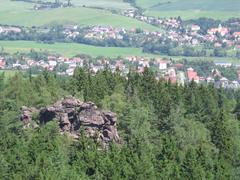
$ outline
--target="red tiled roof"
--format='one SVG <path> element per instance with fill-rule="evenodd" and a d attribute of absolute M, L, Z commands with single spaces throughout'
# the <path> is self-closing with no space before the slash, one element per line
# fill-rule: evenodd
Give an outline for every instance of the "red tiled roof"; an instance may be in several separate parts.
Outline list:
<path fill-rule="evenodd" d="M 240 32 L 234 32 L 234 34 L 233 34 L 235 37 L 240 36 Z"/>
<path fill-rule="evenodd" d="M 189 68 L 187 71 L 187 75 L 189 80 L 199 80 L 199 76 L 197 75 L 197 71 L 196 73 L 192 68 Z"/>

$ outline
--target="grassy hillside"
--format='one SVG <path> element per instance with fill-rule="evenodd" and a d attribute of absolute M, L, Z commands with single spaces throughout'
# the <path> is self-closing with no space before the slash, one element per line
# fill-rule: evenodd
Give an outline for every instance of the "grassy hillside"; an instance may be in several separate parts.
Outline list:
<path fill-rule="evenodd" d="M 179 15 L 186 19 L 202 17 L 211 17 L 217 19 L 226 19 L 232 17 L 240 17 L 240 1 L 238 0 L 217 0 L 219 1 L 213 0 L 136 0 L 138 5 L 144 9 L 146 10 L 145 14 L 164 17 L 178 16 Z"/>
<path fill-rule="evenodd" d="M 51 52 L 55 52 L 69 57 L 73 56 L 77 54 L 88 54 L 92 56 L 105 56 L 109 57 L 126 56 L 132 55 L 141 56 L 156 57 L 156 56 L 148 54 L 142 53 L 142 49 L 140 48 L 130 48 L 108 47 L 99 47 L 87 45 L 72 43 L 62 43 L 48 44 L 44 44 L 28 41 L 0 41 L 0 47 L 4 47 L 4 51 L 11 53 L 20 52 L 27 52 L 31 50 L 31 49 L 40 50 L 46 50 Z"/>
<path fill-rule="evenodd" d="M 71 0 L 72 4 L 74 4 L 76 6 L 82 6 L 84 5 L 90 7 L 99 7 L 103 8 L 120 9 L 126 9 L 131 8 L 130 4 L 123 2 L 123 0 Z"/>
<path fill-rule="evenodd" d="M 48 10 L 44 10 L 38 11 L 32 10 L 33 4 L 30 3 L 18 2 L 7 0 L 1 0 L 0 13 L 0 24 L 16 25 L 29 26 L 40 26 L 52 23 L 76 23 L 82 25 L 94 25 L 98 24 L 105 25 L 111 25 L 115 27 L 135 28 L 139 27 L 144 29 L 153 30 L 158 30 L 159 28 L 150 25 L 136 20 L 118 15 L 113 15 L 111 12 L 103 10 L 87 8 L 82 7 L 68 8 L 61 8 Z"/>
<path fill-rule="evenodd" d="M 214 18 L 212 19 L 221 20 L 226 20 L 233 17 L 240 17 L 240 12 L 234 11 L 230 12 L 232 11 L 227 12 L 225 11 L 207 11 L 197 10 L 179 11 L 159 11 L 147 10 L 145 13 L 146 15 L 158 17 L 175 17 L 180 16 L 185 20 L 193 19 L 197 19 L 201 17 Z"/>
<path fill-rule="evenodd" d="M 71 3 L 75 6 L 80 6 L 95 7 L 102 8 L 119 9 L 125 9 L 132 8 L 130 4 L 125 2 L 122 1 L 124 0 L 71 0 Z M 40 0 L 42 1 L 49 2 L 53 2 L 56 0 Z M 61 2 L 67 2 L 64 0 L 58 0 Z M 39 1 L 37 0 L 36 0 L 34 1 Z"/>

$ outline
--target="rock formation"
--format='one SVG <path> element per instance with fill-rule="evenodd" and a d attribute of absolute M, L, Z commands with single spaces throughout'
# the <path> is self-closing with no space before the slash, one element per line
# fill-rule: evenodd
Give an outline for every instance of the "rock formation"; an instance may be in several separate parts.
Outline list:
<path fill-rule="evenodd" d="M 31 108 L 24 106 L 21 108 L 22 113 L 21 115 L 21 119 L 24 125 L 24 128 L 26 128 L 30 127 L 30 124 L 34 124 L 36 128 L 37 124 L 36 123 L 32 123 L 32 119 L 34 114 L 38 114 L 39 112 L 40 111 L 35 108 L 31 107 Z"/>
<path fill-rule="evenodd" d="M 90 102 L 83 102 L 75 98 L 70 96 L 63 99 L 50 106 L 43 108 L 39 110 L 32 108 L 22 107 L 22 112 L 21 119 L 24 123 L 24 127 L 28 127 L 32 120 L 33 113 L 38 113 L 39 117 L 39 124 L 43 125 L 50 121 L 57 121 L 59 125 L 59 129 L 61 133 L 66 133 L 77 139 L 80 138 L 80 129 L 82 129 L 86 136 L 91 137 L 95 137 L 101 144 L 105 146 L 110 142 L 113 141 L 120 144 L 120 139 L 117 131 L 116 124 L 117 119 L 115 113 L 110 112 L 106 112 L 99 110 L 95 104 Z"/>

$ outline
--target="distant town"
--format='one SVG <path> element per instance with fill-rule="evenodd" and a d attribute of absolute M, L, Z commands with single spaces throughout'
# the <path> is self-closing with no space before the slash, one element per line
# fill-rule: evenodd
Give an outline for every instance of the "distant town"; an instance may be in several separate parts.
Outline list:
<path fill-rule="evenodd" d="M 240 88 L 240 64 L 235 64 L 227 62 L 215 62 L 211 64 L 212 68 L 205 76 L 201 76 L 197 70 L 192 67 L 190 62 L 188 63 L 185 62 L 181 63 L 172 61 L 168 59 L 160 58 L 156 59 L 133 56 L 122 58 L 117 58 L 109 60 L 108 58 L 100 57 L 94 59 L 89 56 L 82 55 L 70 58 L 65 57 L 57 55 L 49 55 L 45 54 L 42 58 L 44 59 L 35 59 L 30 57 L 30 53 L 28 54 L 21 54 L 21 58 L 15 58 L 10 55 L 0 56 L 0 69 L 5 70 L 18 70 L 40 72 L 46 70 L 57 73 L 58 75 L 67 76 L 71 76 L 74 74 L 74 70 L 78 67 L 86 67 L 94 74 L 102 70 L 107 67 L 113 72 L 119 71 L 123 76 L 127 76 L 130 71 L 134 71 L 140 73 L 140 74 L 144 72 L 145 68 L 149 68 L 152 69 L 156 76 L 156 79 L 169 81 L 171 83 L 176 84 L 183 85 L 192 81 L 199 84 L 202 83 L 202 84 L 211 83 L 218 87 L 228 88 L 235 89 Z M 231 78 L 231 80 L 225 77 L 224 76 L 219 69 L 225 69 L 234 68 L 236 76 L 236 79 Z"/>
<path fill-rule="evenodd" d="M 234 18 L 224 21 L 202 18 L 195 20 L 183 21 L 180 17 L 166 18 L 162 18 L 147 16 L 135 9 L 121 11 L 121 15 L 132 18 L 159 27 L 159 31 L 154 31 L 138 28 L 127 29 L 123 27 L 114 27 L 107 25 L 80 26 L 76 24 L 55 25 L 40 27 L 28 27 L 0 25 L 0 40 L 17 40 L 36 41 L 41 43 L 70 42 L 107 47 L 137 47 L 142 48 L 143 52 L 159 55 L 166 55 L 170 57 L 180 56 L 187 59 L 189 57 L 213 57 L 240 58 L 240 19 Z M 106 57 L 101 57 L 93 58 L 90 56 L 80 55 L 70 58 L 46 52 L 36 52 L 33 50 L 29 53 L 20 53 L 13 55 L 4 52 L 4 47 L 2 47 L 0 59 L 0 69 L 7 70 L 13 70 L 17 69 L 22 70 L 41 71 L 45 69 L 49 71 L 53 71 L 60 75 L 73 75 L 75 68 L 87 66 L 92 73 L 96 73 L 107 66 L 114 72 L 118 70 L 122 75 L 126 76 L 130 70 L 143 73 L 145 68 L 151 68 L 155 72 L 157 80 L 163 79 L 175 84 L 183 85 L 186 83 L 193 81 L 197 83 L 212 83 L 217 87 L 231 88 L 235 89 L 240 87 L 240 64 L 226 61 L 216 62 L 212 62 L 208 72 L 199 72 L 200 64 L 194 67 L 189 63 L 181 61 L 174 61 L 174 58 L 151 58 L 135 56 L 120 57 L 110 59 Z M 59 8 L 51 6 L 58 3 L 44 3 L 34 7 L 35 10 L 40 10 L 46 8 Z M 229 78 L 228 73 L 220 72 L 226 69 L 234 74 Z M 62 7 L 71 6 L 70 1 L 61 5 Z"/>

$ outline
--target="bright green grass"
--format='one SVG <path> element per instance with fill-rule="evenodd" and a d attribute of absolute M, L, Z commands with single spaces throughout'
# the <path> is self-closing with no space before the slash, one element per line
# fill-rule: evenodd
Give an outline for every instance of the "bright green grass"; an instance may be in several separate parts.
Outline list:
<path fill-rule="evenodd" d="M 142 8 L 145 9 L 149 9 L 153 6 L 159 3 L 167 2 L 168 0 L 136 0 L 136 4 Z M 170 0 L 171 1 L 173 0 Z"/>
<path fill-rule="evenodd" d="M 157 5 L 154 7 L 152 7 L 152 9 L 159 10 L 170 10 L 170 11 L 174 10 L 178 11 L 178 10 L 182 11 L 187 10 L 197 10 L 216 11 L 239 11 L 240 9 L 240 1 L 238 0 L 196 0 L 174 0 L 170 3 L 166 3 L 162 5 Z"/>
<path fill-rule="evenodd" d="M 240 17 L 240 1 L 238 0 L 137 0 L 137 4 L 146 10 L 145 14 L 154 16 L 165 17 L 173 17 L 180 16 L 184 19 L 193 19 L 201 17 L 208 17 L 216 19 L 227 19 L 233 17 Z M 166 3 L 169 2 L 171 3 Z"/>
<path fill-rule="evenodd" d="M 122 1 L 124 0 L 71 0 L 71 3 L 75 6 L 81 6 L 94 7 L 108 9 L 119 9 L 123 10 L 125 9 L 134 8 L 128 3 Z M 43 0 L 41 1 L 49 2 L 53 2 L 56 0 Z M 67 2 L 64 0 L 60 0 L 60 2 Z M 37 1 L 39 0 L 34 0 Z"/>
<path fill-rule="evenodd" d="M 236 58 L 232 58 L 204 57 L 189 57 L 177 56 L 170 57 L 172 56 L 156 55 L 143 53 L 141 48 L 130 48 L 108 47 L 99 47 L 87 45 L 72 43 L 63 43 L 47 44 L 43 44 L 30 41 L 0 41 L 0 47 L 4 47 L 4 51 L 11 53 L 22 52 L 28 52 L 32 49 L 34 49 L 38 51 L 42 50 L 46 50 L 53 53 L 58 53 L 64 56 L 71 57 L 78 54 L 86 54 L 90 55 L 94 57 L 99 56 L 112 57 L 123 56 L 121 57 L 132 56 L 140 56 L 152 58 L 168 58 L 168 59 L 172 58 L 172 59 L 177 61 L 185 59 L 193 61 L 203 60 L 206 61 L 225 61 L 237 63 L 240 63 L 240 60 Z"/>
<path fill-rule="evenodd" d="M 127 9 L 132 8 L 129 3 L 122 2 L 124 1 L 122 0 L 71 0 L 72 4 L 76 6 L 82 6 L 84 5 L 88 7 L 97 7 L 111 9 Z"/>
<path fill-rule="evenodd" d="M 230 62 L 235 64 L 239 64 L 240 63 L 240 59 L 236 58 L 228 57 L 192 57 L 176 56 L 161 56 L 168 59 L 170 59 L 170 58 L 176 61 L 182 61 L 183 59 L 187 59 L 189 61 L 206 61 L 221 62 Z"/>
<path fill-rule="evenodd" d="M 20 52 L 28 52 L 32 49 L 39 50 L 46 50 L 50 52 L 58 53 L 62 55 L 70 57 L 79 54 L 87 54 L 95 57 L 98 56 L 114 57 L 121 56 L 125 57 L 126 56 L 137 55 L 135 56 L 156 57 L 160 57 L 155 55 L 147 54 L 143 53 L 141 48 L 131 48 L 109 47 L 99 47 L 87 45 L 72 43 L 63 43 L 47 44 L 43 44 L 35 42 L 29 41 L 0 41 L 0 47 L 4 47 L 4 51 L 11 53 Z"/>
<path fill-rule="evenodd" d="M 159 30 L 159 28 L 153 26 L 136 20 L 131 18 L 124 17 L 119 15 L 113 14 L 111 12 L 104 10 L 94 9 L 81 7 L 69 8 L 61 8 L 48 10 L 44 10 L 38 11 L 32 10 L 33 4 L 29 3 L 19 2 L 7 0 L 1 0 L 0 11 L 0 24 L 16 25 L 25 26 L 41 26 L 53 23 L 61 23 L 59 24 L 68 23 L 75 23 L 81 25 L 111 25 L 115 27 L 124 27 L 129 29 L 134 28 L 140 28 L 150 30 Z"/>
<path fill-rule="evenodd" d="M 165 18 L 172 17 L 176 17 L 181 16 L 182 19 L 186 20 L 193 19 L 197 19 L 201 17 L 206 17 L 215 19 L 220 20 L 226 20 L 233 17 L 240 17 L 240 11 L 231 11 L 233 12 L 227 11 L 207 11 L 197 10 L 179 11 L 160 11 L 148 10 L 144 12 L 146 15 L 158 17 L 167 17 Z"/>

